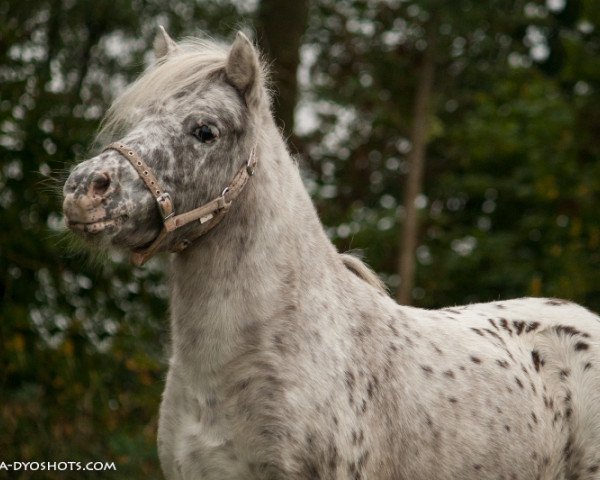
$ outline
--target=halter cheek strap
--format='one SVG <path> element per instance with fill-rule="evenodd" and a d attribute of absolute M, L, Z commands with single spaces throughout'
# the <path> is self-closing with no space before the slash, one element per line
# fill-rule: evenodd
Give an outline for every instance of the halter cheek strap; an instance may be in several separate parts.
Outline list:
<path fill-rule="evenodd" d="M 131 256 L 131 261 L 134 265 L 141 266 L 150 258 L 156 254 L 169 233 L 194 221 L 199 221 L 200 227 L 189 236 L 178 242 L 170 251 L 179 252 L 188 247 L 192 242 L 212 229 L 221 221 L 229 209 L 232 203 L 239 195 L 249 179 L 254 173 L 257 162 L 255 146 L 251 151 L 248 159 L 242 167 L 238 170 L 230 184 L 224 189 L 220 196 L 197 208 L 175 216 L 174 204 L 169 193 L 162 188 L 152 170 L 132 148 L 122 143 L 117 142 L 107 146 L 104 150 L 117 150 L 135 169 L 147 188 L 154 197 L 162 217 L 163 227 L 159 234 L 147 247 L 134 250 Z"/>

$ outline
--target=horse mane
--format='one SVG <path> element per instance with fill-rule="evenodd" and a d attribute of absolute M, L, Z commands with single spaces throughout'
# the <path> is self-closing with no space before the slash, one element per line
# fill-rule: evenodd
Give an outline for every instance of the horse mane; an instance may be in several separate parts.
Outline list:
<path fill-rule="evenodd" d="M 177 43 L 177 48 L 151 65 L 115 99 L 105 115 L 95 139 L 95 144 L 100 145 L 113 140 L 132 125 L 139 121 L 141 107 L 176 95 L 192 88 L 203 79 L 224 69 L 230 46 L 216 41 L 204 38 L 187 38 Z M 267 78 L 265 63 L 261 62 L 263 78 Z"/>
<path fill-rule="evenodd" d="M 388 293 L 387 287 L 377 274 L 358 258 L 350 253 L 340 254 L 341 259 L 347 269 L 349 270 L 362 280 L 379 290 Z"/>

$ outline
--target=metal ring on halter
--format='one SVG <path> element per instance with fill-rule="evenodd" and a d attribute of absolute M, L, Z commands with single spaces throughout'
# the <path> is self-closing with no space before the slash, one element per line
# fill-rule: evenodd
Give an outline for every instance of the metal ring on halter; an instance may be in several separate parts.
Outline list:
<path fill-rule="evenodd" d="M 246 162 L 246 170 L 249 176 L 253 176 L 255 171 L 255 167 L 252 165 L 251 164 L 251 160 L 253 156 L 253 151 L 252 154 L 248 159 Z"/>
<path fill-rule="evenodd" d="M 224 206 L 228 208 L 231 203 L 231 201 L 227 201 L 226 197 L 224 196 L 230 191 L 230 187 L 226 187 L 222 192 L 221 195 L 222 200 L 223 198 Z"/>

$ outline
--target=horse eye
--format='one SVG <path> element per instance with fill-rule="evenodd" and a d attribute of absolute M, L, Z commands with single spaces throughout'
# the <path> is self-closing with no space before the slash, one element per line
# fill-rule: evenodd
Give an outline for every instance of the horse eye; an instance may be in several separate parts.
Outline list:
<path fill-rule="evenodd" d="M 204 124 L 195 127 L 193 131 L 192 130 L 192 135 L 202 143 L 212 143 L 219 135 L 218 130 L 214 127 Z"/>

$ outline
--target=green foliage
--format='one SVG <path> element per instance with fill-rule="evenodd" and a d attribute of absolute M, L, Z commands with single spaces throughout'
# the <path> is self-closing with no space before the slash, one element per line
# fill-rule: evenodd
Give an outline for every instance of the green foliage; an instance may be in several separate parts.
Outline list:
<path fill-rule="evenodd" d="M 598 89 L 600 77 L 597 9 L 590 3 L 568 2 L 564 9 L 554 13 L 541 3 L 459 1 L 443 4 L 425 1 L 377 2 L 350 0 L 340 2 L 324 1 L 317 3 L 304 48 L 315 58 L 304 98 L 320 115 L 307 136 L 314 172 L 310 179 L 321 215 L 339 249 L 364 248 L 366 259 L 395 288 L 401 280 L 397 274 L 398 239 L 403 217 L 402 194 L 406 173 L 414 95 L 428 27 L 435 32 L 436 80 L 423 196 L 419 199 L 422 225 L 417 253 L 417 286 L 413 293 L 415 303 L 430 307 L 529 295 L 545 295 L 569 298 L 600 311 L 598 236 L 600 224 L 594 205 L 598 203 L 599 172 Z"/>

